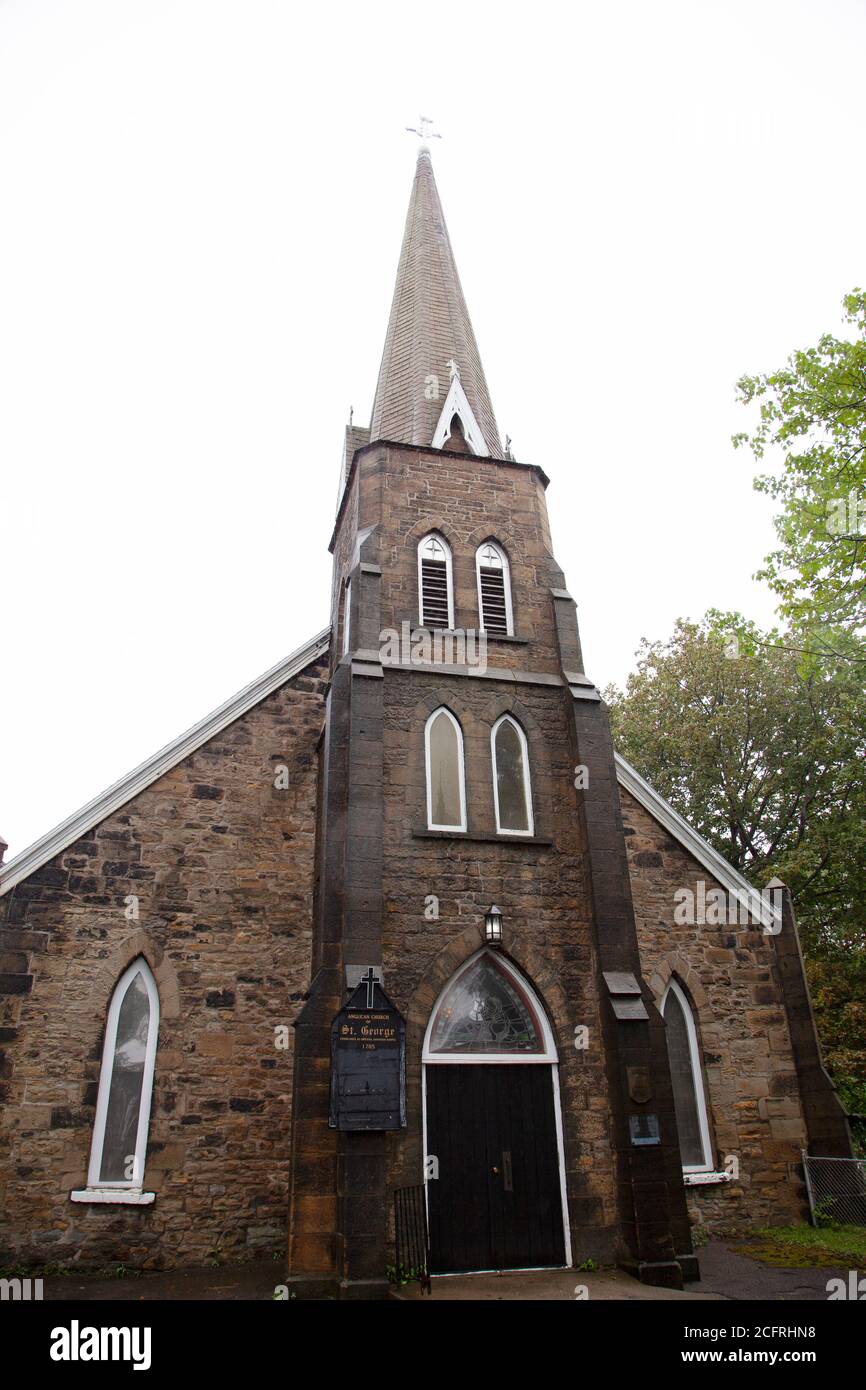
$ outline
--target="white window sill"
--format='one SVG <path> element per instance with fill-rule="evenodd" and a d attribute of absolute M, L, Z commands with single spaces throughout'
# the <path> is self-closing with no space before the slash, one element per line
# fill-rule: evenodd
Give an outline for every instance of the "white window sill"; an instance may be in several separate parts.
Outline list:
<path fill-rule="evenodd" d="M 137 1205 L 148 1205 L 153 1203 L 155 1199 L 155 1193 L 131 1189 L 87 1188 L 81 1190 L 71 1191 L 70 1196 L 71 1201 L 81 1203 L 91 1203 Z"/>
<path fill-rule="evenodd" d="M 686 1186 L 700 1186 L 726 1183 L 732 1181 L 732 1177 L 730 1173 L 722 1171 L 713 1171 L 709 1172 L 684 1172 L 683 1181 Z"/>

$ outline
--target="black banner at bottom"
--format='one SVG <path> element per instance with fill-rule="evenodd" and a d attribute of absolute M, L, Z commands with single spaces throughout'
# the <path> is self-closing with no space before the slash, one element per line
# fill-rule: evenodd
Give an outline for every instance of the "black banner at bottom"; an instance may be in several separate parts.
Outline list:
<path fill-rule="evenodd" d="M 336 1344 L 348 1352 L 354 1342 L 369 1347 L 371 1335 L 410 1376 L 420 1348 L 441 1345 L 441 1324 L 469 1333 L 471 1320 L 496 1337 L 485 1343 L 485 1369 L 501 1355 L 505 1364 L 528 1330 L 536 1334 L 540 1319 L 547 1333 L 562 1340 L 560 1349 L 584 1380 L 652 1365 L 653 1378 L 680 1368 L 692 1378 L 713 1367 L 810 1368 L 826 1375 L 857 1364 L 864 1333 L 863 1296 L 825 1301 L 785 1301 L 602 1299 L 577 1297 L 572 1301 L 493 1299 L 500 1311 L 480 1309 L 476 1300 L 449 1299 L 445 1280 L 436 1281 L 432 1297 L 389 1298 L 378 1302 L 221 1301 L 0 1302 L 0 1326 L 7 1358 L 15 1347 L 19 1370 L 60 1383 L 72 1376 L 93 1380 L 102 1373 L 165 1377 L 188 1373 L 211 1384 L 224 1384 L 240 1375 L 257 1379 L 283 1370 L 294 1379 L 300 1368 L 298 1356 L 305 1358 L 304 1376 L 316 1375 L 315 1363 Z M 550 1363 L 551 1378 L 563 1374 L 567 1367 Z M 6 1380 L 12 1382 L 12 1361 L 8 1361 Z"/>

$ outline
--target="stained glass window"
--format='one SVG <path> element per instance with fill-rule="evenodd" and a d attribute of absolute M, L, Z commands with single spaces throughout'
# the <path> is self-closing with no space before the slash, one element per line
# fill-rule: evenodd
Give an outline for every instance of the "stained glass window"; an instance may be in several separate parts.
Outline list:
<path fill-rule="evenodd" d="M 127 1181 L 132 1176 L 129 1160 L 135 1154 L 149 1024 L 149 1005 L 148 994 L 142 974 L 138 972 L 129 983 L 119 1012 L 112 1065 L 112 1073 L 103 1147 L 100 1180 L 104 1182 Z"/>
<path fill-rule="evenodd" d="M 89 1174 L 90 1186 L 140 1186 L 142 1180 L 158 1026 L 158 996 L 155 982 L 145 961 L 140 958 L 124 973 L 115 990 L 108 1016 Z"/>
<path fill-rule="evenodd" d="M 489 955 L 482 955 L 460 974 L 447 991 L 438 1008 L 431 1033 L 430 1051 L 442 1053 L 543 1053 L 545 1049 L 542 1028 L 527 1000 L 517 986 Z"/>

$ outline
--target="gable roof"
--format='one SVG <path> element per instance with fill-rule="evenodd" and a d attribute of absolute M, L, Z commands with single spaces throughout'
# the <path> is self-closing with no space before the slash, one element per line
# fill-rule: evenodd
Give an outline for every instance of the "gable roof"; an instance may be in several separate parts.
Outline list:
<path fill-rule="evenodd" d="M 418 155 L 386 337 L 371 416 L 370 438 L 430 447 L 442 411 L 441 396 L 424 389 L 434 375 L 443 389 L 451 378 L 450 362 L 455 364 L 488 454 L 501 458 L 502 448 L 480 356 L 458 274 L 428 150 L 423 146 Z"/>
<path fill-rule="evenodd" d="M 620 754 L 614 754 L 619 785 L 630 793 L 713 877 L 724 888 L 747 907 L 751 915 L 769 929 L 777 931 L 781 920 L 769 901 L 765 898 L 732 866 L 667 802 L 637 772 Z"/>
<path fill-rule="evenodd" d="M 297 674 L 327 653 L 330 640 L 330 628 L 326 628 L 207 716 L 73 814 L 0 869 L 0 897 L 60 853 Z M 618 781 L 704 868 L 764 925 L 772 929 L 776 919 L 768 901 L 668 804 L 619 754 L 615 755 Z"/>
<path fill-rule="evenodd" d="M 44 865 L 232 723 L 328 651 L 331 630 L 327 628 L 235 695 L 205 718 L 156 753 L 14 858 L 0 868 L 0 897 Z"/>

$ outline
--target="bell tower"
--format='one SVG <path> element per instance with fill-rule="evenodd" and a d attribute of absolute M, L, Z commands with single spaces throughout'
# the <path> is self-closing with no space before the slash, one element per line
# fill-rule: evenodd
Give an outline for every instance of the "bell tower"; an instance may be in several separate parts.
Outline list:
<path fill-rule="evenodd" d="M 330 679 L 319 756 L 319 808 L 311 986 L 296 1026 L 288 1278 L 299 1298 L 375 1298 L 387 1295 L 386 1267 L 393 1262 L 393 1193 L 426 1180 L 431 1135 L 440 1149 L 425 1194 L 431 1214 L 433 1268 L 516 1267 L 540 1262 L 618 1261 L 645 1282 L 677 1287 L 694 1274 L 664 1028 L 641 970 L 607 708 L 584 668 L 574 602 L 551 550 L 544 470 L 504 451 L 426 146 L 419 151 L 369 430 L 349 426 L 333 537 Z M 331 1021 L 370 966 L 406 1021 L 404 1128 L 350 1133 L 331 1126 Z M 495 1211 L 472 1250 L 454 1240 L 476 1201 L 480 1226 Z M 484 924 L 494 903 L 502 911 L 495 941 Z M 520 1135 L 532 1131 L 545 1150 L 532 1157 Z M 463 1027 L 439 1025 L 444 1000 L 449 1021 L 466 1009 Z M 546 1174 L 541 1188 L 530 1185 L 529 1171 Z"/>

